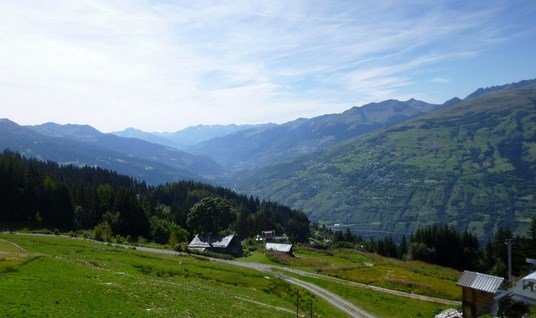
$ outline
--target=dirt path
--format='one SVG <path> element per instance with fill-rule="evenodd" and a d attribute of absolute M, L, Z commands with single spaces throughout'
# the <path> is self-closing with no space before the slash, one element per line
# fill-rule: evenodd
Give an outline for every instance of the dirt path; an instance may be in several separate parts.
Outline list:
<path fill-rule="evenodd" d="M 249 299 L 243 297 L 235 296 L 234 298 L 244 301 L 252 303 L 258 305 L 262 307 L 266 307 L 274 309 L 279 311 L 283 311 L 291 314 L 294 315 L 295 313 L 294 311 L 286 308 L 278 307 L 267 304 Z"/>
<path fill-rule="evenodd" d="M 421 300 L 454 306 L 461 305 L 460 301 L 451 300 L 440 298 L 416 294 L 394 290 L 367 284 L 350 281 L 334 277 L 328 276 L 302 270 L 280 266 L 272 265 L 272 268 L 293 273 L 298 275 L 303 276 L 314 278 L 324 279 L 338 282 L 344 284 L 368 289 L 380 292 L 394 295 L 414 299 Z"/>

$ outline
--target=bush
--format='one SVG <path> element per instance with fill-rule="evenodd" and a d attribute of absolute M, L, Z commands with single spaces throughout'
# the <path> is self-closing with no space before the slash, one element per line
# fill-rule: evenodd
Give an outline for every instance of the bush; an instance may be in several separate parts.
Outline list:
<path fill-rule="evenodd" d="M 320 249 L 325 250 L 330 248 L 330 244 L 329 244 L 325 242 L 316 241 L 312 243 L 311 246 L 312 247 L 316 249 Z"/>
<path fill-rule="evenodd" d="M 334 242 L 334 247 L 337 248 L 354 248 L 354 243 L 344 241 L 340 241 L 335 243 Z"/>
<path fill-rule="evenodd" d="M 187 245 L 183 244 L 176 244 L 173 246 L 173 250 L 179 252 L 188 252 L 188 248 Z"/>
<path fill-rule="evenodd" d="M 113 237 L 113 235 L 112 230 L 110 226 L 107 222 L 102 222 L 104 223 L 99 224 L 95 227 L 93 231 L 94 237 L 95 240 L 102 241 L 111 242 Z"/>
<path fill-rule="evenodd" d="M 114 235 L 113 242 L 120 244 L 124 244 L 128 243 L 128 240 L 124 237 L 120 235 L 116 235 L 115 237 Z"/>
<path fill-rule="evenodd" d="M 258 244 L 254 239 L 250 238 L 243 240 L 242 243 L 242 244 L 244 251 L 249 252 L 257 251 L 258 249 Z"/>

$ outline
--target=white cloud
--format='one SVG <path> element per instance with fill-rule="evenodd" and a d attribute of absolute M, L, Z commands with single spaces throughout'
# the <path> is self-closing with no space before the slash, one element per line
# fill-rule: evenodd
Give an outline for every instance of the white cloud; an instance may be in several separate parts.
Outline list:
<path fill-rule="evenodd" d="M 446 61 L 466 58 L 504 41 L 504 31 L 492 21 L 506 8 L 503 1 L 466 10 L 449 7 L 449 2 L 411 2 L 381 1 L 368 4 L 354 2 L 290 1 L 246 1 L 216 2 L 178 1 L 174 2 L 86 0 L 49 2 L 29 1 L 5 2 L 0 5 L 0 94 L 3 102 L 0 108 L 0 117 L 8 117 L 21 123 L 37 123 L 46 121 L 88 123 L 104 130 L 112 130 L 133 126 L 148 130 L 175 130 L 185 126 L 201 123 L 261 122 L 289 120 L 298 117 L 340 111 L 352 105 L 389 98 L 427 97 L 418 87 L 417 73 L 424 68 Z M 443 75 L 424 81 L 445 82 Z"/>

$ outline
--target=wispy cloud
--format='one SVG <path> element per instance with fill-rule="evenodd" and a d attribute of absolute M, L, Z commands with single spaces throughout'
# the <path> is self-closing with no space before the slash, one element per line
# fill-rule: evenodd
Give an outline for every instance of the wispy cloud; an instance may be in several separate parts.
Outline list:
<path fill-rule="evenodd" d="M 450 82 L 450 79 L 442 77 L 435 77 L 431 79 L 430 78 L 430 82 L 437 83 L 446 83 Z"/>
<path fill-rule="evenodd" d="M 343 110 L 351 105 L 385 99 L 410 97 L 433 98 L 420 88 L 422 82 L 448 82 L 446 75 L 436 73 L 421 80 L 421 73 L 449 61 L 468 59 L 508 41 L 508 35 L 515 27 L 497 18 L 508 12 L 521 15 L 536 11 L 530 2 L 524 3 L 524 12 L 513 10 L 509 2 L 496 1 L 479 4 L 454 4 L 450 1 L 380 1 L 367 4 L 350 1 L 325 2 L 321 1 L 232 1 L 211 3 L 194 1 L 128 1 L 82 0 L 47 3 L 32 1 L 16 1 L 0 4 L 0 94 L 2 98 L 1 115 L 25 123 L 49 121 L 89 123 L 105 130 L 134 126 L 150 130 L 175 130 L 186 125 L 210 123 L 285 121 L 298 117 Z"/>

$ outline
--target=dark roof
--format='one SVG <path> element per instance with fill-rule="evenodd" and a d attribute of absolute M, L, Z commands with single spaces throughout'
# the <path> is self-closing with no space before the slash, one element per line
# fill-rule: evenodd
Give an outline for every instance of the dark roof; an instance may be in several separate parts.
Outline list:
<path fill-rule="evenodd" d="M 474 272 L 468 271 L 464 271 L 461 276 L 456 283 L 458 286 L 467 287 L 474 289 L 479 290 L 490 293 L 496 293 L 503 282 L 505 278 Z"/>
<path fill-rule="evenodd" d="M 194 238 L 190 243 L 188 247 L 191 248 L 227 248 L 233 239 L 235 235 L 221 236 L 223 235 L 206 235 L 202 234 L 202 235 L 197 234 Z"/>

